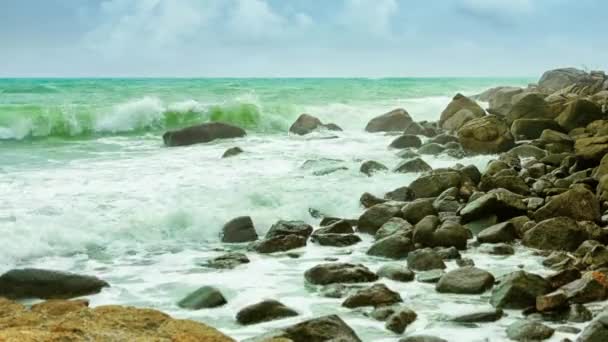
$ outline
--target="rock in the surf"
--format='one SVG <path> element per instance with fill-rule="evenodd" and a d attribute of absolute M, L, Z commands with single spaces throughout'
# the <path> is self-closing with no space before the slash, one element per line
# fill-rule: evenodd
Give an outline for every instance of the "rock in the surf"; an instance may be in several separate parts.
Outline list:
<path fill-rule="evenodd" d="M 262 254 L 268 254 L 278 252 L 283 252 L 302 247 L 306 246 L 307 238 L 303 236 L 295 234 L 290 234 L 288 235 L 280 235 L 271 237 L 256 241 L 250 244 L 248 248 Z"/>
<path fill-rule="evenodd" d="M 389 170 L 386 166 L 376 161 L 370 160 L 363 163 L 362 163 L 360 168 L 360 172 L 370 177 L 375 173 Z"/>
<path fill-rule="evenodd" d="M 441 114 L 439 122 L 439 126 L 444 129 L 450 131 L 456 131 L 463 125 L 470 120 L 484 116 L 485 112 L 475 101 L 459 93 L 451 101 Z"/>
<path fill-rule="evenodd" d="M 402 301 L 401 297 L 397 292 L 390 290 L 386 285 L 379 283 L 381 284 L 375 284 L 369 287 L 359 290 L 345 299 L 342 306 L 349 308 L 354 308 L 368 306 L 374 306 L 374 307 L 386 305 L 391 305 Z"/>
<path fill-rule="evenodd" d="M 246 135 L 246 132 L 242 128 L 228 124 L 219 122 L 210 122 L 173 131 L 169 131 L 163 134 L 163 140 L 166 146 L 183 146 L 209 142 L 218 139 L 224 139 L 242 137 Z"/>
<path fill-rule="evenodd" d="M 236 316 L 236 320 L 243 325 L 248 325 L 290 317 L 297 316 L 298 312 L 286 306 L 282 303 L 276 300 L 263 300 L 261 302 L 247 306 L 239 311 Z"/>
<path fill-rule="evenodd" d="M 473 294 L 480 294 L 491 288 L 494 283 L 494 278 L 492 274 L 484 270 L 474 267 L 461 267 L 444 274 L 436 285 L 436 290 L 441 293 Z"/>
<path fill-rule="evenodd" d="M 537 297 L 545 294 L 551 291 L 550 283 L 541 276 L 523 271 L 515 271 L 505 276 L 493 290 L 491 295 L 490 302 L 494 307 L 508 309 L 523 309 L 528 307 L 535 306 Z"/>
<path fill-rule="evenodd" d="M 368 122 L 365 128 L 366 132 L 390 132 L 403 131 L 410 126 L 413 121 L 409 114 L 406 110 L 400 108 L 374 118 Z"/>
<path fill-rule="evenodd" d="M 290 132 L 299 135 L 305 135 L 311 133 L 316 130 L 321 128 L 329 130 L 338 131 L 343 130 L 338 126 L 334 124 L 323 124 L 320 119 L 308 114 L 301 114 L 292 125 L 289 129 Z"/>
<path fill-rule="evenodd" d="M 105 287 L 109 287 L 108 283 L 96 277 L 43 269 L 26 268 L 24 269 L 14 269 L 5 273 L 0 276 L 0 297 L 5 297 L 11 299 L 39 298 L 44 299 L 65 299 L 99 293 Z"/>
<path fill-rule="evenodd" d="M 235 156 L 244 152 L 240 147 L 233 147 L 228 149 L 223 153 L 222 158 L 227 158 Z"/>
<path fill-rule="evenodd" d="M 494 115 L 488 115 L 483 117 L 471 120 L 464 124 L 458 131 L 459 140 L 465 151 L 474 153 L 485 154 L 493 154 L 507 151 L 514 146 L 514 139 L 510 131 L 508 124 L 502 119 Z"/>
<path fill-rule="evenodd" d="M 341 319 L 336 315 L 330 315 L 312 319 L 284 328 L 274 331 L 249 339 L 243 340 L 243 342 L 279 341 L 284 342 L 290 341 L 294 342 L 327 341 L 362 342 L 354 331 Z"/>
<path fill-rule="evenodd" d="M 315 266 L 305 272 L 304 276 L 309 283 L 317 285 L 326 285 L 336 283 L 351 283 L 372 282 L 377 280 L 378 276 L 366 267 L 360 264 L 336 263 L 328 263 Z"/>
<path fill-rule="evenodd" d="M 520 341 L 539 341 L 544 340 L 550 338 L 553 334 L 555 330 L 548 326 L 539 322 L 531 321 L 518 321 L 508 326 L 507 331 L 507 335 L 511 340 Z"/>
<path fill-rule="evenodd" d="M 292 221 L 280 220 L 272 225 L 266 234 L 265 238 L 271 238 L 281 236 L 292 235 L 296 235 L 301 236 L 307 238 L 313 233 L 313 227 L 302 221 Z"/>
<path fill-rule="evenodd" d="M 243 216 L 232 219 L 223 226 L 222 230 L 222 234 L 221 241 L 227 243 L 238 243 L 254 241 L 258 239 L 258 236 L 255 229 L 253 222 L 249 216 Z"/>
<path fill-rule="evenodd" d="M 221 306 L 227 303 L 227 302 L 223 295 L 217 288 L 210 286 L 204 286 L 191 293 L 184 298 L 178 302 L 178 306 L 185 309 L 196 310 L 207 308 L 213 308 Z"/>

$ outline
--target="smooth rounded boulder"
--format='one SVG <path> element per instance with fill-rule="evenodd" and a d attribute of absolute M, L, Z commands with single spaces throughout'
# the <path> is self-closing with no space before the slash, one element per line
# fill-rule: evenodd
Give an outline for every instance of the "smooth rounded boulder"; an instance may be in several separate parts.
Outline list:
<path fill-rule="evenodd" d="M 564 88 L 581 81 L 589 77 L 589 76 L 585 71 L 574 68 L 560 68 L 547 71 L 542 75 L 540 79 L 538 84 L 541 89 L 547 93 L 551 93 Z"/>
<path fill-rule="evenodd" d="M 249 325 L 274 320 L 290 317 L 297 316 L 298 312 L 286 306 L 282 303 L 276 300 L 265 300 L 258 303 L 250 305 L 242 309 L 237 313 L 236 318 L 237 322 L 243 325 Z"/>
<path fill-rule="evenodd" d="M 330 315 L 312 319 L 284 328 L 243 341 L 268 341 L 285 342 L 290 341 L 297 342 L 328 341 L 361 342 L 361 340 L 351 328 L 337 315 Z"/>
<path fill-rule="evenodd" d="M 301 114 L 296 120 L 289 128 L 289 132 L 299 135 L 305 135 L 313 132 L 318 129 L 324 129 L 338 131 L 343 130 L 338 126 L 334 124 L 323 124 L 320 119 L 311 115 L 307 114 Z"/>
<path fill-rule="evenodd" d="M 376 117 L 369 121 L 365 128 L 366 131 L 371 133 L 378 132 L 401 132 L 408 128 L 413 121 L 409 114 L 405 109 L 399 108 L 385 114 Z"/>
<path fill-rule="evenodd" d="M 530 229 L 525 232 L 522 239 L 522 243 L 526 246 L 543 250 L 555 250 L 574 251 L 589 237 L 584 228 L 579 226 L 577 222 L 571 218 L 567 217 L 555 217 L 540 222 Z"/>
<path fill-rule="evenodd" d="M 442 276 L 436 286 L 436 291 L 442 293 L 471 294 L 480 294 L 491 288 L 494 283 L 494 276 L 488 272 L 475 267 L 465 266 L 449 272 Z"/>
<path fill-rule="evenodd" d="M 463 125 L 470 120 L 484 116 L 485 112 L 475 101 L 459 93 L 458 92 L 441 114 L 439 122 L 439 126 L 444 129 L 450 131 L 456 131 Z"/>
<path fill-rule="evenodd" d="M 483 154 L 494 154 L 507 151 L 514 146 L 514 139 L 506 122 L 497 116 L 493 115 L 488 115 L 481 118 L 471 120 L 464 124 L 458 131 L 459 140 L 464 150 L 468 152 Z"/>
<path fill-rule="evenodd" d="M 51 270 L 28 268 L 23 269 L 14 269 L 5 273 L 0 276 L 0 297 L 5 297 L 11 299 L 39 298 L 44 299 L 65 299 L 98 293 L 105 287 L 111 286 L 107 282 L 96 277 Z"/>
<path fill-rule="evenodd" d="M 221 241 L 227 243 L 236 243 L 249 242 L 257 240 L 258 238 L 253 222 L 249 216 L 242 216 L 233 219 L 228 222 L 223 226 L 222 230 L 222 234 Z"/>
<path fill-rule="evenodd" d="M 220 122 L 210 122 L 173 131 L 169 131 L 163 134 L 163 140 L 165 145 L 170 147 L 179 146 L 185 146 L 200 143 L 204 143 L 219 139 L 225 139 L 242 137 L 246 135 L 246 132 L 242 128 L 232 125 Z"/>
<path fill-rule="evenodd" d="M 549 282 L 541 276 L 523 271 L 515 271 L 505 276 L 497 286 L 495 286 L 491 294 L 490 303 L 493 307 L 508 309 L 524 309 L 528 307 L 535 306 L 537 297 L 549 293 L 552 289 Z"/>
<path fill-rule="evenodd" d="M 583 99 L 576 99 L 567 105 L 566 107 L 555 120 L 564 130 L 569 131 L 579 127 L 584 127 L 596 120 L 606 118 L 601 108 L 591 101 Z"/>
<path fill-rule="evenodd" d="M 375 284 L 369 287 L 359 290 L 345 299 L 346 300 L 341 305 L 348 308 L 354 308 L 368 306 L 373 306 L 375 307 L 395 304 L 402 301 L 401 296 L 397 292 L 390 290 L 386 285 L 379 283 L 381 284 Z"/>
<path fill-rule="evenodd" d="M 180 308 L 194 310 L 198 310 L 204 308 L 213 308 L 221 306 L 227 303 L 226 299 L 224 297 L 220 291 L 214 287 L 210 286 L 204 286 L 191 293 L 177 303 Z"/>

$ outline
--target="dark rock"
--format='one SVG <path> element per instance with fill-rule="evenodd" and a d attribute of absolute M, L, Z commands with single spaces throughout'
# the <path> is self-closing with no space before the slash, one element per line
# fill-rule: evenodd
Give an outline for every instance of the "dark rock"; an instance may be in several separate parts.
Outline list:
<path fill-rule="evenodd" d="M 457 94 L 444 110 L 441 115 L 439 122 L 439 126 L 444 129 L 450 131 L 456 131 L 467 122 L 473 119 L 479 118 L 485 115 L 485 112 L 476 102 L 461 94 Z"/>
<path fill-rule="evenodd" d="M 398 157 L 404 159 L 412 159 L 420 156 L 416 151 L 415 153 L 414 149 L 409 148 L 407 149 L 403 149 L 399 151 L 396 155 Z"/>
<path fill-rule="evenodd" d="M 372 272 L 366 267 L 362 265 L 357 265 L 345 263 L 328 263 L 318 265 L 310 269 L 305 272 L 305 278 L 309 283 L 317 285 L 326 285 L 334 283 L 351 283 L 372 282 L 377 280 L 378 276 Z"/>
<path fill-rule="evenodd" d="M 412 271 L 407 267 L 400 264 L 393 263 L 384 264 L 379 270 L 378 268 L 377 275 L 380 277 L 402 282 L 408 282 L 414 280 L 415 275 L 413 271 Z"/>
<path fill-rule="evenodd" d="M 360 290 L 346 298 L 346 299 L 341 305 L 348 308 L 354 308 L 366 306 L 372 306 L 376 307 L 378 306 L 395 304 L 403 301 L 398 293 L 391 290 L 383 284 L 375 284 L 371 286 Z"/>
<path fill-rule="evenodd" d="M 299 315 L 296 311 L 275 300 L 265 300 L 258 303 L 245 307 L 236 314 L 236 320 L 241 324 L 248 325 L 290 317 Z"/>
<path fill-rule="evenodd" d="M 0 296 L 10 299 L 23 299 L 30 298 L 53 299 L 65 299 L 98 293 L 105 287 L 110 287 L 108 283 L 96 277 L 43 269 L 26 268 L 24 269 L 14 269 L 5 273 L 0 276 Z"/>
<path fill-rule="evenodd" d="M 266 238 L 270 238 L 282 236 L 292 235 L 296 235 L 301 236 L 307 238 L 312 234 L 313 228 L 309 225 L 302 221 L 288 221 L 280 220 L 272 225 L 266 234 Z"/>
<path fill-rule="evenodd" d="M 481 245 L 480 251 L 486 253 L 493 255 L 502 255 L 502 256 L 515 254 L 515 252 L 514 248 L 510 245 L 503 243 L 497 243 L 495 244 L 485 245 Z"/>
<path fill-rule="evenodd" d="M 436 286 L 436 290 L 441 293 L 473 294 L 479 294 L 484 292 L 492 287 L 494 283 L 494 279 L 493 275 L 486 271 L 473 267 L 461 267 L 449 272 L 442 276 Z"/>
<path fill-rule="evenodd" d="M 536 308 L 539 312 L 556 310 L 568 306 L 568 299 L 566 295 L 563 291 L 558 290 L 538 297 L 536 299 Z"/>
<path fill-rule="evenodd" d="M 418 153 L 424 155 L 437 155 L 443 152 L 443 151 L 447 148 L 442 145 L 435 143 L 426 143 L 418 149 Z"/>
<path fill-rule="evenodd" d="M 314 234 L 353 234 L 354 232 L 351 223 L 347 220 L 339 219 L 326 225 L 323 225 L 323 222 L 321 223 L 322 227 L 314 231 Z"/>
<path fill-rule="evenodd" d="M 342 234 L 328 233 L 326 234 L 313 234 L 311 237 L 311 241 L 318 244 L 322 246 L 327 246 L 342 247 L 351 246 L 360 242 L 361 242 L 361 238 L 359 236 L 352 234 Z"/>
<path fill-rule="evenodd" d="M 420 221 L 425 217 L 431 215 L 436 215 L 437 213 L 433 205 L 434 199 L 432 198 L 421 198 L 408 203 L 401 209 L 401 213 L 406 220 L 412 224 L 416 224 Z"/>
<path fill-rule="evenodd" d="M 427 335 L 413 335 L 415 336 L 410 336 L 400 339 L 399 342 L 449 342 L 446 340 L 438 337 Z"/>
<path fill-rule="evenodd" d="M 375 240 L 380 240 L 394 234 L 399 233 L 403 233 L 409 236 L 409 233 L 413 232 L 413 226 L 407 221 L 401 218 L 397 217 L 393 217 L 388 221 L 384 224 L 378 230 L 375 235 Z"/>
<path fill-rule="evenodd" d="M 479 189 L 482 191 L 490 191 L 494 189 L 505 189 L 519 195 L 528 195 L 530 192 L 530 188 L 522 178 L 516 175 L 510 175 L 500 176 L 496 175 L 495 177 L 488 177 L 484 176 L 479 184 Z"/>
<path fill-rule="evenodd" d="M 204 286 L 191 293 L 180 301 L 179 300 L 178 306 L 181 308 L 193 310 L 198 310 L 204 308 L 213 308 L 221 306 L 227 303 L 227 301 L 219 290 L 213 287 L 209 286 Z"/>
<path fill-rule="evenodd" d="M 410 188 L 406 186 L 402 186 L 386 193 L 384 197 L 385 199 L 400 202 L 405 202 L 413 200 L 415 198 L 415 194 L 414 193 Z"/>
<path fill-rule="evenodd" d="M 447 189 L 454 187 L 460 188 L 462 177 L 459 172 L 450 170 L 440 171 L 437 170 L 429 174 L 422 176 L 413 181 L 409 186 L 416 196 L 416 198 L 424 198 L 435 197 L 439 195 Z"/>
<path fill-rule="evenodd" d="M 539 322 L 531 321 L 519 321 L 510 325 L 507 329 L 507 335 L 511 340 L 520 341 L 538 341 L 547 339 L 551 337 L 554 333 L 554 329 L 543 324 Z"/>
<path fill-rule="evenodd" d="M 393 171 L 400 173 L 418 173 L 430 171 L 432 170 L 432 167 L 425 162 L 425 161 L 420 158 L 413 158 L 415 159 L 405 160 L 398 164 Z"/>
<path fill-rule="evenodd" d="M 367 192 L 360 197 L 360 202 L 364 208 L 370 208 L 378 204 L 381 204 L 386 202 L 389 200 L 385 199 L 379 198 Z"/>
<path fill-rule="evenodd" d="M 416 148 L 420 147 L 422 144 L 421 140 L 418 136 L 409 134 L 405 134 L 400 136 L 395 139 L 390 143 L 389 147 L 393 148 L 402 149 L 411 147 Z"/>
<path fill-rule="evenodd" d="M 608 296 L 608 289 L 604 283 L 605 282 L 603 274 L 594 272 L 591 272 L 584 275 L 579 279 L 565 285 L 560 288 L 565 294 L 571 303 L 580 303 L 580 304 L 597 301 L 605 300 Z"/>
<path fill-rule="evenodd" d="M 567 320 L 570 322 L 578 323 L 582 323 L 587 322 L 592 320 L 593 316 L 593 314 L 582 304 L 574 304 L 570 306 L 570 308 Z"/>
<path fill-rule="evenodd" d="M 537 221 L 541 221 L 550 218 L 562 216 L 566 216 L 578 221 L 599 221 L 600 217 L 600 209 L 598 200 L 593 193 L 587 190 L 579 188 L 574 188 L 561 194 L 554 196 L 542 207 L 535 212 L 534 217 Z"/>
<path fill-rule="evenodd" d="M 307 238 L 303 236 L 299 235 L 292 234 L 290 235 L 281 235 L 270 238 L 266 238 L 252 243 L 248 248 L 257 252 L 265 254 L 286 251 L 306 246 Z"/>
<path fill-rule="evenodd" d="M 526 231 L 522 239 L 522 243 L 529 247 L 545 250 L 561 250 L 572 251 L 576 250 L 581 243 L 587 239 L 587 234 L 584 230 L 580 228 L 577 222 L 567 217 L 558 217 L 549 219 L 540 222 L 530 230 Z"/>
<path fill-rule="evenodd" d="M 516 239 L 516 233 L 514 225 L 510 222 L 506 222 L 500 223 L 487 228 L 481 231 L 477 236 L 477 240 L 482 243 L 493 243 L 510 242 Z"/>
<path fill-rule="evenodd" d="M 242 216 L 233 219 L 228 222 L 223 226 L 222 231 L 222 242 L 229 243 L 238 243 L 254 241 L 258 239 L 258 236 L 255 229 L 253 222 L 249 216 Z"/>
<path fill-rule="evenodd" d="M 470 232 L 468 230 L 458 223 L 453 221 L 445 221 L 437 228 L 433 234 L 432 242 L 431 246 L 436 247 L 455 247 L 460 250 L 466 249 L 467 241 L 470 236 Z"/>
<path fill-rule="evenodd" d="M 408 326 L 416 320 L 417 314 L 412 310 L 408 308 L 401 308 L 391 315 L 388 318 L 385 325 L 386 329 L 398 334 L 402 334 Z"/>
<path fill-rule="evenodd" d="M 456 262 L 457 266 L 461 267 L 474 266 L 475 266 L 475 264 L 473 260 L 469 258 L 463 258 L 459 259 L 456 259 Z"/>
<path fill-rule="evenodd" d="M 493 322 L 497 321 L 502 318 L 503 314 L 503 310 L 499 309 L 490 310 L 477 312 L 457 316 L 451 319 L 451 321 L 461 323 L 476 323 Z"/>
<path fill-rule="evenodd" d="M 584 99 L 576 99 L 567 105 L 566 107 L 555 120 L 559 124 L 567 131 L 569 131 L 579 127 L 583 127 L 596 120 L 599 120 L 604 118 L 601 108 L 591 101 Z"/>
<path fill-rule="evenodd" d="M 601 342 L 608 341 L 608 311 L 604 310 L 604 311 L 597 315 L 594 320 L 583 329 L 582 333 L 578 336 L 577 342 Z"/>
<path fill-rule="evenodd" d="M 166 146 L 183 146 L 209 142 L 218 139 L 222 139 L 242 137 L 246 135 L 246 132 L 241 128 L 231 125 L 219 122 L 210 122 L 199 125 L 189 127 L 174 131 L 170 131 L 163 134 L 163 141 Z"/>
<path fill-rule="evenodd" d="M 289 129 L 289 132 L 300 135 L 305 135 L 311 133 L 315 130 L 323 128 L 328 130 L 337 131 L 343 131 L 340 127 L 335 124 L 329 124 L 325 125 L 317 118 L 308 114 L 301 114 L 292 125 Z"/>
<path fill-rule="evenodd" d="M 368 176 L 372 176 L 374 173 L 378 172 L 387 171 L 388 169 L 386 166 L 378 162 L 371 160 L 370 160 L 363 163 L 360 168 L 360 172 Z"/>
<path fill-rule="evenodd" d="M 552 289 L 557 289 L 571 282 L 580 278 L 581 274 L 579 270 L 575 269 L 567 269 L 557 272 L 545 277 L 545 278 L 550 284 Z"/>
<path fill-rule="evenodd" d="M 459 196 L 459 188 L 449 188 L 440 194 L 433 202 L 433 206 L 439 213 L 444 212 L 456 212 L 460 208 L 460 204 L 458 200 Z"/>
<path fill-rule="evenodd" d="M 500 221 L 509 219 L 513 217 L 524 215 L 527 211 L 527 205 L 523 202 L 524 197 L 516 194 L 505 189 L 496 189 L 467 204 L 460 212 L 464 222 L 469 222 L 483 217 L 487 217 L 491 215 L 497 215 Z"/>
<path fill-rule="evenodd" d="M 498 223 L 498 219 L 496 215 L 488 215 L 490 216 L 483 217 L 469 222 L 465 224 L 465 227 L 471 231 L 473 235 L 477 236 L 477 234 L 485 229 L 494 225 Z"/>
<path fill-rule="evenodd" d="M 244 152 L 240 147 L 233 147 L 228 149 L 223 153 L 222 158 L 226 158 L 230 157 L 235 156 Z"/>
<path fill-rule="evenodd" d="M 494 287 L 490 300 L 490 302 L 494 307 L 506 309 L 523 309 L 535 305 L 536 301 L 536 297 L 546 294 L 551 290 L 550 285 L 545 279 L 535 274 L 528 273 L 524 271 L 515 271 L 505 276 L 498 285 Z"/>
<path fill-rule="evenodd" d="M 541 138 L 540 137 L 542 133 L 545 129 L 550 129 L 556 131 L 561 131 L 561 126 L 556 122 L 552 119 L 518 119 L 513 122 L 511 127 L 511 131 L 513 136 L 518 140 L 529 140 Z"/>
<path fill-rule="evenodd" d="M 376 241 L 369 249 L 366 253 L 369 255 L 388 258 L 395 259 L 401 259 L 407 257 L 409 252 L 415 249 L 413 242 L 408 236 L 408 234 L 400 233 L 396 233 Z"/>
<path fill-rule="evenodd" d="M 518 119 L 553 119 L 556 115 L 550 110 L 549 106 L 545 100 L 545 95 L 538 93 L 526 93 L 519 96 L 506 116 L 507 122 L 512 123 Z"/>
<path fill-rule="evenodd" d="M 399 108 L 387 113 L 380 116 L 374 118 L 367 123 L 365 130 L 368 132 L 388 132 L 403 131 L 410 126 L 413 121 L 409 114 L 403 109 Z"/>
<path fill-rule="evenodd" d="M 281 341 L 304 342 L 339 341 L 350 342 L 361 342 L 353 329 L 348 326 L 345 322 L 336 315 L 330 315 L 309 320 L 275 331 L 263 335 L 252 339 L 243 340 L 243 342 Z"/>
<path fill-rule="evenodd" d="M 400 208 L 396 206 L 384 203 L 385 204 L 378 204 L 373 206 L 368 209 L 359 217 L 357 227 L 358 231 L 365 233 L 371 234 L 375 234 L 378 229 L 390 219 L 396 216 L 400 213 Z"/>
<path fill-rule="evenodd" d="M 232 269 L 242 264 L 249 263 L 250 261 L 246 255 L 242 253 L 234 252 L 230 252 L 215 258 L 209 261 L 205 266 L 212 268 L 221 269 Z"/>
<path fill-rule="evenodd" d="M 407 256 L 407 261 L 408 267 L 415 270 L 424 271 L 435 269 L 445 269 L 446 265 L 440 255 L 431 248 L 425 248 L 410 252 Z"/>

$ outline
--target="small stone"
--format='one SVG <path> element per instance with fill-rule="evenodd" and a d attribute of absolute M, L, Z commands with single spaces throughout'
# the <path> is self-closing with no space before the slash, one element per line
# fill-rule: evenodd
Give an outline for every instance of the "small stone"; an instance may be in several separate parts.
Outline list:
<path fill-rule="evenodd" d="M 428 271 L 424 271 L 417 273 L 416 278 L 417 282 L 428 283 L 437 283 L 445 273 L 446 272 L 440 269 L 435 269 Z"/>
<path fill-rule="evenodd" d="M 507 335 L 511 340 L 520 341 L 531 341 L 544 340 L 549 338 L 554 334 L 554 329 L 547 326 L 541 323 L 532 321 L 519 321 L 510 325 L 507 329 Z"/>
<path fill-rule="evenodd" d="M 291 309 L 280 302 L 275 300 L 264 300 L 264 301 L 245 307 L 238 312 L 236 318 L 239 323 L 243 325 L 247 325 L 274 320 L 295 316 L 299 315 L 295 310 Z"/>
<path fill-rule="evenodd" d="M 385 327 L 389 330 L 398 334 L 402 334 L 409 325 L 416 320 L 417 314 L 412 310 L 407 308 L 403 308 L 396 311 L 396 312 L 389 316 L 386 322 Z"/>
<path fill-rule="evenodd" d="M 219 290 L 213 287 L 209 286 L 204 286 L 193 292 L 180 301 L 179 300 L 178 306 L 185 309 L 196 310 L 204 308 L 213 308 L 224 305 L 227 301 Z"/>
<path fill-rule="evenodd" d="M 354 308 L 366 306 L 374 306 L 391 305 L 402 301 L 401 297 L 398 293 L 391 290 L 383 284 L 374 284 L 372 286 L 359 290 L 350 296 L 343 302 L 342 306 L 349 308 Z"/>
<path fill-rule="evenodd" d="M 226 158 L 230 157 L 235 156 L 244 152 L 240 147 L 233 147 L 228 149 L 223 153 L 222 158 Z"/>
<path fill-rule="evenodd" d="M 426 271 L 436 269 L 445 269 L 446 265 L 440 255 L 431 248 L 426 248 L 424 249 L 416 250 L 411 252 L 407 255 L 407 259 L 408 267 L 415 270 Z"/>
<path fill-rule="evenodd" d="M 397 281 L 404 282 L 408 282 L 414 280 L 415 273 L 405 266 L 400 264 L 393 263 L 389 263 L 382 266 L 377 272 L 377 276 Z"/>

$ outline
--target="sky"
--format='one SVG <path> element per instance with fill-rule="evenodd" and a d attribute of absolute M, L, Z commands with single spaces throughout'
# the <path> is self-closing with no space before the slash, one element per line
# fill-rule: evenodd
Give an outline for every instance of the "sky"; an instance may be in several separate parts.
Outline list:
<path fill-rule="evenodd" d="M 0 77 L 355 77 L 538 76 L 547 69 L 571 66 L 593 70 L 608 69 L 608 28 L 605 17 L 608 12 L 608 1 L 602 0 L 42 0 L 0 0 Z"/>

